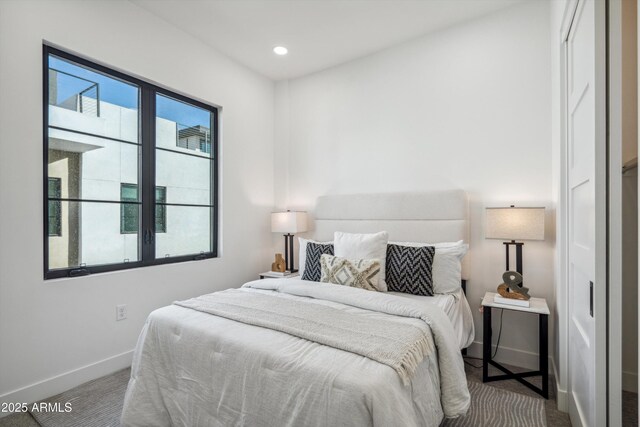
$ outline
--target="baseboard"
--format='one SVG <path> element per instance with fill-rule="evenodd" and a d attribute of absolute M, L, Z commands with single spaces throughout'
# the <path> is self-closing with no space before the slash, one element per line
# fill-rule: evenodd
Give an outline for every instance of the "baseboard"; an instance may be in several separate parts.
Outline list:
<path fill-rule="evenodd" d="M 623 371 L 622 374 L 622 390 L 631 392 L 638 393 L 638 374 L 633 372 Z"/>
<path fill-rule="evenodd" d="M 27 386 L 0 395 L 0 402 L 9 402 L 32 403 L 55 395 L 68 390 L 86 382 L 112 373 L 130 366 L 133 358 L 133 350 L 131 350 L 88 365 L 73 370 Z M 7 413 L 0 413 L 0 418 L 6 415 L 10 415 Z"/>
<path fill-rule="evenodd" d="M 501 363 L 520 367 L 537 371 L 539 363 L 539 357 L 538 353 L 535 353 L 503 346 L 501 345 L 495 358 L 495 360 Z M 483 344 L 479 341 L 474 341 L 468 348 L 468 352 L 470 356 L 475 357 L 482 358 L 482 350 Z M 492 355 L 495 350 L 495 344 L 492 347 Z M 549 357 L 549 362 L 553 361 L 552 357 Z"/>
<path fill-rule="evenodd" d="M 556 401 L 558 410 L 562 412 L 569 413 L 569 408 L 568 395 L 567 391 L 561 388 L 558 380 L 559 374 L 555 363 L 555 359 L 551 358 L 551 362 L 553 369 L 553 374 L 556 381 Z"/>
<path fill-rule="evenodd" d="M 581 410 L 576 403 L 574 399 L 574 396 L 570 394 L 569 397 L 569 414 L 571 422 L 572 427 L 583 427 L 588 425 L 582 421 L 586 419 L 583 414 Z"/>

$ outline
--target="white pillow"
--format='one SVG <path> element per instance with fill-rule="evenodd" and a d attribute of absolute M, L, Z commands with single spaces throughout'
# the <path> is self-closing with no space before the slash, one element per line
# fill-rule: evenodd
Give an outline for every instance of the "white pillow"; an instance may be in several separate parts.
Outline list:
<path fill-rule="evenodd" d="M 314 240 L 298 237 L 299 246 L 298 267 L 300 278 L 302 278 L 304 274 L 304 271 L 306 263 L 306 253 L 307 243 L 310 242 L 322 244 L 330 244 L 334 243 L 330 241 L 326 242 L 319 242 Z"/>
<path fill-rule="evenodd" d="M 432 272 L 434 293 L 441 294 L 453 293 L 458 291 L 461 286 L 462 274 L 462 267 L 461 262 L 468 250 L 468 245 L 461 241 L 455 242 L 447 242 L 434 244 L 414 242 L 388 242 L 393 244 L 416 247 L 427 246 L 435 246 L 435 253 L 432 268 Z"/>
<path fill-rule="evenodd" d="M 338 257 L 353 259 L 376 259 L 380 261 L 380 278 L 376 287 L 378 291 L 387 292 L 387 286 L 385 281 L 386 263 L 386 254 L 388 239 L 388 233 L 384 231 L 373 234 L 357 234 L 338 232 L 334 232 L 334 255 Z"/>

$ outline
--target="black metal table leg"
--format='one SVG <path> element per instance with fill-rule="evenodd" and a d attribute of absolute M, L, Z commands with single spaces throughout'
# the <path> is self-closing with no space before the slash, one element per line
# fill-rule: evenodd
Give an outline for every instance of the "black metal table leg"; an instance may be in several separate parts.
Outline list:
<path fill-rule="evenodd" d="M 541 372 L 542 380 L 542 394 L 545 399 L 548 399 L 549 391 L 548 376 L 549 378 L 548 369 L 548 315 L 543 314 L 539 314 L 539 368 Z"/>
<path fill-rule="evenodd" d="M 483 382 L 486 382 L 488 379 L 488 370 L 489 362 L 491 358 L 491 311 L 492 311 L 491 307 L 485 306 L 483 309 Z"/>
<path fill-rule="evenodd" d="M 538 314 L 539 320 L 539 367 L 537 371 L 531 371 L 515 373 L 493 360 L 491 356 L 491 336 L 492 332 L 491 325 L 491 312 L 492 308 L 488 306 L 483 306 L 483 382 L 489 382 L 514 379 L 539 394 L 547 400 L 549 396 L 548 350 L 548 314 Z M 533 376 L 541 376 L 542 380 L 542 389 L 524 379 Z M 502 375 L 494 375 L 490 376 L 488 371 L 489 365 L 493 366 L 505 373 Z"/>

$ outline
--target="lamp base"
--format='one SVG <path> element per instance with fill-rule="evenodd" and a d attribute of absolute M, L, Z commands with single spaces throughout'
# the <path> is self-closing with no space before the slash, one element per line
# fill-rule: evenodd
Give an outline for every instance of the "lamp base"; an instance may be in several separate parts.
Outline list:
<path fill-rule="evenodd" d="M 293 273 L 298 271 L 294 267 L 294 244 L 293 239 L 294 235 L 290 233 L 284 234 L 285 244 L 285 257 L 286 271 Z"/>
<path fill-rule="evenodd" d="M 524 244 L 523 242 L 518 242 L 511 240 L 513 241 L 503 242 L 503 245 L 505 245 L 506 259 L 506 271 L 511 271 L 510 264 L 510 247 L 511 245 L 515 246 L 516 250 L 516 271 L 522 275 L 523 273 L 522 252 L 522 248 Z"/>

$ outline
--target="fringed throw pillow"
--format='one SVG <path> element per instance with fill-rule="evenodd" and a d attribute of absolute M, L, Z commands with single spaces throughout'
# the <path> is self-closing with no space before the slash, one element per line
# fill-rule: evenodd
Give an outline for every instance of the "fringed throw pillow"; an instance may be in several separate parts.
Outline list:
<path fill-rule="evenodd" d="M 381 273 L 380 261 L 376 259 L 366 259 L 354 260 L 323 254 L 320 259 L 321 269 L 321 282 L 330 283 L 364 289 L 368 290 L 377 291 L 377 286 Z"/>

